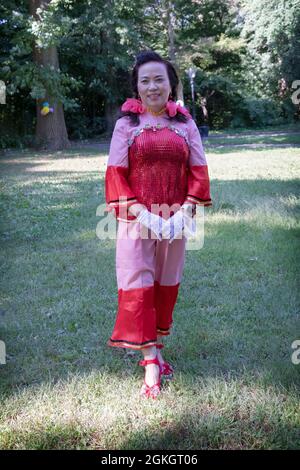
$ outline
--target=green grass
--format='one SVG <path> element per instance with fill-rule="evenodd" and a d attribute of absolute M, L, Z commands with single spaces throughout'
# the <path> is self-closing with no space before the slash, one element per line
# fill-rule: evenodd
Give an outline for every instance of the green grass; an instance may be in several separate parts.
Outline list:
<path fill-rule="evenodd" d="M 143 379 L 143 368 L 136 366 L 141 354 L 105 346 L 113 327 L 117 305 L 117 291 L 115 275 L 115 241 L 99 240 L 94 232 L 100 219 L 96 214 L 96 207 L 103 202 L 105 158 L 92 149 L 53 153 L 13 153 L 0 159 L 2 171 L 0 209 L 2 214 L 1 237 L 2 292 L 0 310 L 0 338 L 6 342 L 7 363 L 1 366 L 0 449 L 283 449 L 300 447 L 300 418 L 299 401 L 300 365 L 293 365 L 291 344 L 299 335 L 299 149 L 236 149 L 232 148 L 207 152 L 214 206 L 205 210 L 205 238 L 203 250 L 187 252 L 184 274 L 174 314 L 174 329 L 166 341 L 165 356 L 176 368 L 176 380 L 165 386 L 158 401 L 142 401 L 138 396 Z"/>
<path fill-rule="evenodd" d="M 225 138 L 209 138 L 205 141 L 209 147 L 209 145 L 222 145 L 227 144 L 225 145 L 242 144 L 240 145 L 247 144 L 269 144 L 267 145 L 274 144 L 283 144 L 287 145 L 292 144 L 300 144 L 300 134 L 298 135 L 280 135 L 272 137 L 266 136 L 256 137 L 258 136 L 245 136 L 238 138 L 229 136 Z"/>
<path fill-rule="evenodd" d="M 298 132 L 300 131 L 300 127 L 298 122 L 293 123 L 285 124 L 280 125 L 268 126 L 262 128 L 260 127 L 254 127 L 248 128 L 246 127 L 233 129 L 235 128 L 229 128 L 221 129 L 217 130 L 211 129 L 210 133 L 213 134 L 233 134 L 231 135 L 246 133 L 251 133 L 255 134 L 256 133 L 271 132 L 275 132 L 279 131 L 284 132 Z"/>

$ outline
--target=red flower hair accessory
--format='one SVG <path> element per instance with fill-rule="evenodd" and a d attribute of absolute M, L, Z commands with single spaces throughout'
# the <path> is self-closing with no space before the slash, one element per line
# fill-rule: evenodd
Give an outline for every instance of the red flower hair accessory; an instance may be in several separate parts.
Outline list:
<path fill-rule="evenodd" d="M 183 107 L 175 102 L 171 100 L 169 100 L 166 105 L 166 110 L 170 117 L 174 117 L 178 112 L 190 118 L 192 118 L 192 117 L 189 113 L 186 108 Z"/>
<path fill-rule="evenodd" d="M 146 108 L 145 108 L 140 100 L 133 98 L 127 98 L 127 99 L 123 104 L 121 108 L 122 111 L 127 112 L 129 111 L 134 113 L 141 114 L 145 112 L 146 110 Z"/>

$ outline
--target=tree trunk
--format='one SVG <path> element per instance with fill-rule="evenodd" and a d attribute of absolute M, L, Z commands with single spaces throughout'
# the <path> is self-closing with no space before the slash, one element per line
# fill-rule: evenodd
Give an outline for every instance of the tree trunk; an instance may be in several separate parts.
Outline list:
<path fill-rule="evenodd" d="M 37 118 L 36 131 L 36 147 L 51 150 L 61 150 L 70 147 L 65 121 L 62 103 L 56 100 L 46 92 L 46 96 L 42 99 L 36 99 L 36 114 Z M 58 54 L 56 46 L 52 46 L 48 48 L 39 48 L 34 43 L 33 50 L 33 61 L 40 67 L 48 67 L 52 66 L 55 70 L 60 71 L 59 65 Z M 36 10 L 40 8 L 46 9 L 51 0 L 30 0 L 29 3 L 30 12 L 36 20 L 41 20 Z M 53 108 L 53 112 L 43 116 L 41 112 L 43 102 L 48 102 L 50 108 Z"/>
<path fill-rule="evenodd" d="M 167 18 L 168 38 L 169 42 L 168 53 L 170 61 L 172 62 L 175 68 L 178 75 L 179 81 L 177 92 L 177 99 L 183 101 L 184 101 L 183 96 L 183 87 L 176 58 L 175 46 L 174 35 L 174 27 L 173 23 L 174 19 L 174 15 L 173 12 L 174 6 L 170 0 L 167 0 L 165 6 L 166 8 Z"/>

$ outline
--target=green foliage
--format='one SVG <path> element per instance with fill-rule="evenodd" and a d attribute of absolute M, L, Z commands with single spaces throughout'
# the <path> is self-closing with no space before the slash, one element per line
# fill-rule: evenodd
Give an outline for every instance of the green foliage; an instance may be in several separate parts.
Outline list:
<path fill-rule="evenodd" d="M 212 44 L 210 48 L 210 53 L 214 62 L 208 67 L 209 71 L 219 70 L 221 72 L 226 72 L 229 76 L 233 74 L 233 70 L 239 70 L 241 66 L 242 56 L 245 52 L 245 46 L 243 41 L 239 38 L 229 37 L 224 34 L 222 34 L 219 40 Z"/>
<path fill-rule="evenodd" d="M 66 123 L 69 131 L 69 135 L 71 139 L 85 139 L 100 135 L 105 132 L 106 128 L 106 121 L 104 117 L 96 117 L 92 119 L 87 116 L 82 115 L 80 112 L 76 113 L 72 112 L 67 114 L 67 118 Z"/>
<path fill-rule="evenodd" d="M 37 20 L 32 17 L 28 18 L 29 25 L 28 32 L 39 48 L 48 48 L 52 46 L 59 46 L 62 37 L 68 34 L 72 27 L 72 20 L 66 15 L 62 15 L 61 2 L 59 1 L 52 1 L 48 4 L 47 9 L 37 8 L 37 14 L 40 20 Z"/>
<path fill-rule="evenodd" d="M 280 115 L 281 111 L 279 104 L 271 100 L 266 99 L 246 98 L 245 100 L 246 124 L 252 125 L 256 127 L 264 127 L 269 125 L 280 124 L 283 122 Z"/>
<path fill-rule="evenodd" d="M 152 48 L 166 57 L 176 60 L 183 86 L 185 102 L 191 107 L 190 85 L 185 71 L 192 65 L 197 68 L 195 87 L 197 120 L 202 124 L 201 100 L 207 99 L 208 119 L 209 125 L 216 128 L 239 125 L 262 125 L 275 124 L 281 119 L 288 121 L 297 117 L 297 109 L 290 99 L 292 81 L 300 76 L 300 6 L 297 0 L 250 1 L 208 0 L 198 2 L 155 0 L 151 1 L 139 0 L 132 2 L 105 0 L 56 0 L 49 3 L 46 9 L 39 11 L 39 22 L 30 15 L 27 0 L 8 0 L 0 6 L 0 78 L 7 86 L 7 105 L 0 105 L 1 135 L 11 135 L 12 122 L 16 124 L 20 138 L 27 133 L 32 134 L 35 121 L 35 101 L 49 95 L 63 104 L 70 136 L 86 137 L 98 134 L 106 128 L 104 122 L 112 111 L 131 93 L 130 82 L 130 73 L 136 53 L 141 49 Z M 33 44 L 43 49 L 56 46 L 59 57 L 59 69 L 48 66 L 38 67 L 33 59 Z M 278 81 L 283 78 L 288 84 L 284 95 L 278 95 Z M 31 121 L 31 126 L 22 124 L 24 107 Z M 2 147 L 11 141 L 3 138 Z"/>
<path fill-rule="evenodd" d="M 243 99 L 238 86 L 228 77 L 224 75 L 203 74 L 199 73 L 196 79 L 196 89 L 199 90 L 196 100 L 197 108 L 196 116 L 198 124 L 207 124 L 216 129 L 225 128 L 229 126 L 233 117 L 242 105 Z M 208 113 L 208 120 L 204 119 L 203 113 L 201 110 L 201 103 L 204 98 L 207 102 L 206 106 Z M 188 103 L 191 105 L 191 98 Z"/>
<path fill-rule="evenodd" d="M 0 138 L 0 149 L 13 148 L 20 148 L 18 149 L 26 148 L 31 142 L 31 140 L 32 136 L 22 136 L 22 137 L 13 133 L 3 133 L 3 135 L 1 131 Z"/>
<path fill-rule="evenodd" d="M 245 0 L 243 9 L 244 21 L 243 28 L 241 32 L 241 36 L 245 41 L 247 45 L 247 53 L 245 58 L 244 67 L 246 72 L 250 62 L 249 82 L 252 81 L 249 85 L 256 93 L 273 98 L 278 99 L 278 80 L 284 76 L 290 87 L 292 81 L 300 77 L 300 63 L 299 59 L 300 53 L 300 4 L 298 0 L 271 0 L 267 2 L 260 0 Z"/>

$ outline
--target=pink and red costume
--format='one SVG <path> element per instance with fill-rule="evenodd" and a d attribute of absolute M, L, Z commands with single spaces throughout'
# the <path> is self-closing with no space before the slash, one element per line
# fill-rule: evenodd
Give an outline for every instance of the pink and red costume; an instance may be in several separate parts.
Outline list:
<path fill-rule="evenodd" d="M 141 203 L 151 212 L 156 205 L 167 204 L 171 209 L 171 214 L 177 210 L 172 210 L 172 205 L 177 204 L 177 208 L 185 202 L 189 202 L 205 206 L 211 206 L 209 178 L 207 164 L 198 128 L 186 109 L 173 102 L 168 102 L 165 114 L 155 117 L 147 111 L 139 100 L 128 98 L 122 107 L 123 111 L 130 110 L 139 114 L 140 122 L 137 126 L 132 126 L 127 115 L 117 120 L 112 137 L 105 179 L 105 194 L 108 210 L 114 210 L 118 221 L 118 227 L 116 247 L 116 269 L 118 289 L 118 310 L 115 325 L 107 345 L 136 349 L 149 347 L 157 344 L 157 334 L 169 336 L 174 307 L 176 302 L 184 265 L 186 238 L 176 239 L 170 244 L 168 239 L 161 240 L 139 236 L 142 229 L 135 216 L 130 213 L 128 209 L 132 204 Z M 190 119 L 185 123 L 167 120 L 167 115 L 174 116 L 179 111 Z"/>

